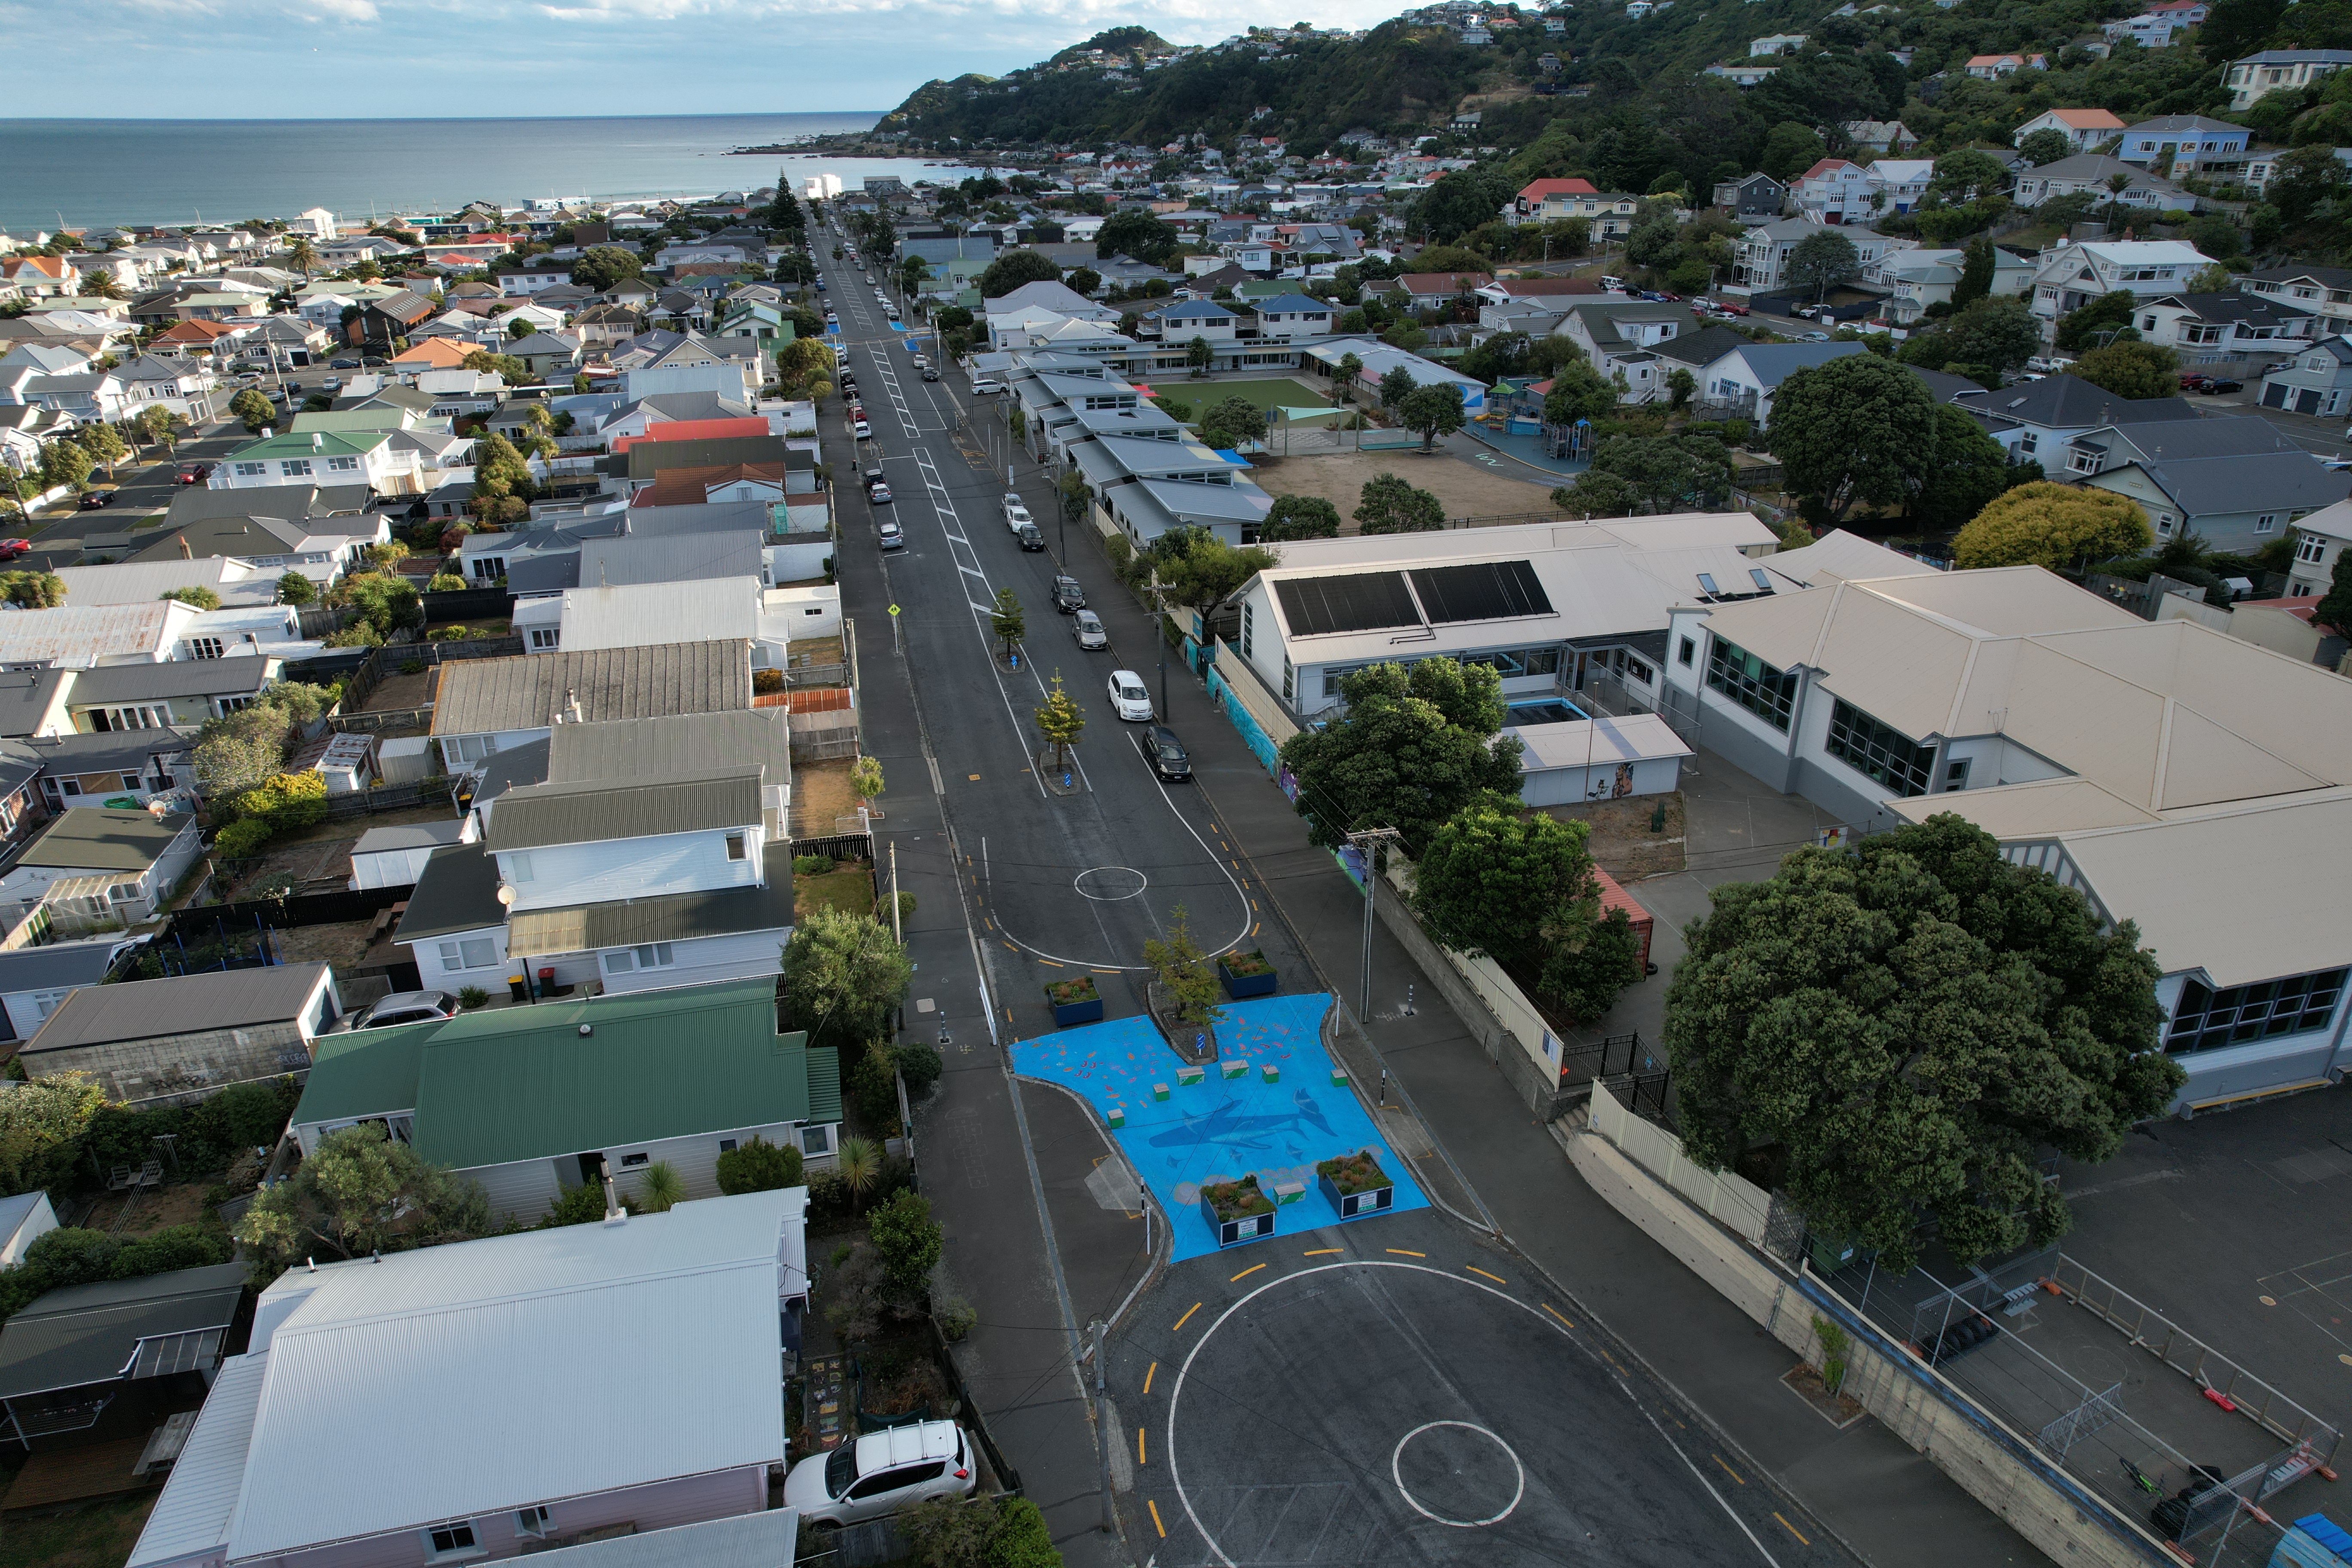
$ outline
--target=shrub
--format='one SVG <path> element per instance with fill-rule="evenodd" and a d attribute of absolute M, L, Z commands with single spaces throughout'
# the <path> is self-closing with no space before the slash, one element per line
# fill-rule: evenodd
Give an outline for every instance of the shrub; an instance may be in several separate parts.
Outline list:
<path fill-rule="evenodd" d="M 921 1289 L 940 1258 L 943 1241 L 943 1226 L 932 1218 L 929 1202 L 923 1194 L 907 1189 L 874 1207 L 869 1213 L 869 1234 L 890 1282 L 904 1291 Z"/>
<path fill-rule="evenodd" d="M 792 858 L 793 872 L 797 877 L 811 877 L 830 874 L 835 868 L 835 863 L 831 858 L 819 855 L 796 856 Z"/>
<path fill-rule="evenodd" d="M 1049 997 L 1055 1005 L 1068 1005 L 1099 999 L 1099 993 L 1092 977 L 1087 975 L 1067 980 L 1050 983 L 1045 987 Z"/>
<path fill-rule="evenodd" d="M 850 1072 L 848 1087 L 851 1101 L 862 1128 L 892 1136 L 899 1131 L 896 1055 L 886 1042 L 877 1040 L 870 1041 Z"/>
<path fill-rule="evenodd" d="M 467 585 L 465 578 L 454 573 L 442 572 L 436 574 L 428 581 L 427 591 L 437 593 L 463 591 Z"/>
<path fill-rule="evenodd" d="M 944 1337 L 952 1343 L 964 1340 L 977 1322 L 977 1310 L 961 1295 L 950 1295 L 936 1305 L 933 1315 Z"/>
<path fill-rule="evenodd" d="M 603 1219 L 606 1212 L 605 1196 L 601 1183 L 586 1182 L 564 1189 L 539 1224 L 539 1228 L 551 1228 L 580 1224 L 596 1223 Z"/>
<path fill-rule="evenodd" d="M 308 772 L 300 773 L 278 773 L 271 776 L 259 787 L 243 792 L 235 798 L 231 805 L 240 817 L 263 819 L 274 833 L 293 831 L 322 822 L 326 816 L 326 781 L 321 773 Z"/>
<path fill-rule="evenodd" d="M 780 692 L 784 689 L 785 680 L 782 672 L 772 668 L 759 668 L 752 672 L 752 686 L 754 693 L 760 695 L 770 695 Z"/>
<path fill-rule="evenodd" d="M 899 1043 L 895 1051 L 898 1072 L 906 1083 L 910 1094 L 918 1094 L 930 1088 L 943 1074 L 944 1064 L 940 1052 L 933 1046 L 919 1039 Z"/>
<path fill-rule="evenodd" d="M 426 667 L 422 659 L 406 659 L 398 666 L 399 673 L 407 676 L 415 676 L 423 673 Z"/>
<path fill-rule="evenodd" d="M 898 919 L 902 928 L 913 917 L 917 907 L 917 895 L 910 891 L 901 890 L 897 896 Z"/>
<path fill-rule="evenodd" d="M 233 859 L 248 858 L 257 854 L 275 835 L 267 819 L 253 817 L 233 823 L 221 830 L 215 839 L 213 849 L 217 858 Z"/>
<path fill-rule="evenodd" d="M 481 986 L 468 985 L 460 989 L 458 996 L 461 1006 L 468 1010 L 478 1009 L 485 1005 L 488 999 L 488 993 Z"/>
<path fill-rule="evenodd" d="M 987 1549 L 986 1568 L 1061 1568 L 1063 1557 L 1054 1543 L 1038 1505 L 1023 1496 L 1000 1500 L 998 1524 Z"/>
<path fill-rule="evenodd" d="M 749 1142 L 719 1155 L 715 1173 L 721 1194 L 730 1194 L 782 1189 L 802 1184 L 803 1157 L 798 1148 L 770 1143 L 755 1134 Z"/>
<path fill-rule="evenodd" d="M 1274 967 L 1260 951 L 1254 950 L 1247 952 L 1228 952 L 1221 961 L 1227 972 L 1237 977 L 1253 976 L 1273 973 Z"/>

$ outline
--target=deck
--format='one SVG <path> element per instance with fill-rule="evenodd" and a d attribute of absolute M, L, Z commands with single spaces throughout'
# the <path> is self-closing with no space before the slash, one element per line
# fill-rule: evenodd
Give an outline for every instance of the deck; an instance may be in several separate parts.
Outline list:
<path fill-rule="evenodd" d="M 33 1453 L 0 1500 L 0 1513 L 18 1514 L 131 1494 L 158 1488 L 162 1479 L 147 1480 L 133 1473 L 147 1446 L 144 1436 L 85 1447 Z"/>

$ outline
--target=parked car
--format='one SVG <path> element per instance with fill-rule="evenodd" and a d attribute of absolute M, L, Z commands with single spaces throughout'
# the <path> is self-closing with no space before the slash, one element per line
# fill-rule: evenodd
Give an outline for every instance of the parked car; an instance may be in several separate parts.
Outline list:
<path fill-rule="evenodd" d="M 176 474 L 177 484 L 187 485 L 202 483 L 210 477 L 214 466 L 209 462 L 189 461 L 179 464 Z"/>
<path fill-rule="evenodd" d="M 1015 531 L 1021 549 L 1025 552 L 1042 552 L 1046 548 L 1042 531 L 1032 522 L 1022 526 Z"/>
<path fill-rule="evenodd" d="M 336 370 L 352 370 L 361 368 L 361 360 L 354 358 L 338 358 L 331 362 L 330 368 Z"/>
<path fill-rule="evenodd" d="M 351 1032 L 451 1017 L 458 1011 L 459 1000 L 449 993 L 437 990 L 392 994 L 358 1008 L 330 1026 L 328 1033 Z"/>
<path fill-rule="evenodd" d="M 2181 391 L 2203 390 L 2210 379 L 2204 372 L 2181 372 L 2178 377 L 2178 385 Z"/>
<path fill-rule="evenodd" d="M 975 380 L 971 387 L 974 395 L 993 395 L 1001 394 L 1005 390 L 1003 384 L 993 379 L 984 378 Z"/>
<path fill-rule="evenodd" d="M 2072 359 L 2061 356 L 2033 356 L 2025 361 L 2025 368 L 2045 374 L 2053 374 L 2067 369 L 2074 363 Z"/>
<path fill-rule="evenodd" d="M 1139 742 L 1158 777 L 1170 782 L 1188 781 L 1192 776 L 1189 754 L 1172 731 L 1164 725 L 1156 724 L 1138 737 Z"/>
<path fill-rule="evenodd" d="M 111 489 L 97 489 L 85 493 L 79 500 L 80 510 L 94 510 L 110 506 L 117 498 L 117 492 Z"/>
<path fill-rule="evenodd" d="M 1072 625 L 1074 637 L 1079 647 L 1087 650 L 1098 650 L 1108 648 L 1108 633 L 1097 613 L 1081 608 L 1074 613 Z"/>
<path fill-rule="evenodd" d="M 1750 308 L 1747 305 L 1727 300 L 1717 301 L 1716 308 L 1722 312 L 1736 317 L 1745 317 L 1750 314 Z"/>
<path fill-rule="evenodd" d="M 1832 341 L 1829 333 L 1818 331 L 1801 333 L 1795 341 L 1801 342 L 1826 342 Z"/>
<path fill-rule="evenodd" d="M 872 434 L 870 425 L 863 416 L 853 419 L 853 434 L 857 440 L 869 439 Z"/>
<path fill-rule="evenodd" d="M 1083 589 L 1076 580 L 1068 576 L 1057 574 L 1053 581 L 1051 595 L 1054 605 L 1058 613 L 1073 614 L 1086 607 L 1086 602 Z"/>
<path fill-rule="evenodd" d="M 1019 495 L 1007 491 L 1002 498 L 1001 510 L 1010 531 L 1017 533 L 1022 526 L 1033 523 L 1034 520 Z"/>
<path fill-rule="evenodd" d="M 22 538 L 0 539 L 0 560 L 15 560 L 28 552 L 31 548 L 31 541 Z"/>
<path fill-rule="evenodd" d="M 2239 392 L 2242 390 L 2243 384 L 2238 380 L 2225 377 L 2205 377 L 2198 389 L 2201 394 L 2209 395 Z"/>
<path fill-rule="evenodd" d="M 340 376 L 331 376 L 322 381 L 321 387 L 323 391 L 331 394 L 339 392 L 344 384 Z"/>
<path fill-rule="evenodd" d="M 887 552 L 904 548 L 904 536 L 900 526 L 894 519 L 885 518 L 877 521 L 877 527 L 880 549 Z"/>
<path fill-rule="evenodd" d="M 940 374 L 937 368 L 926 365 L 921 372 L 921 380 L 935 383 L 940 381 Z"/>
<path fill-rule="evenodd" d="M 877 481 L 866 488 L 866 494 L 870 504 L 877 505 L 892 504 L 893 495 L 887 482 Z"/>
<path fill-rule="evenodd" d="M 1108 678 L 1108 691 L 1117 717 L 1125 721 L 1149 723 L 1155 717 L 1149 691 L 1138 674 L 1129 670 L 1115 670 Z"/>
<path fill-rule="evenodd" d="M 910 363 L 918 369 L 927 368 L 929 363 L 927 356 L 919 353 L 912 353 Z"/>
<path fill-rule="evenodd" d="M 866 1435 L 793 1466 L 784 1481 L 784 1506 L 796 1510 L 803 1527 L 828 1531 L 887 1516 L 912 1503 L 971 1494 L 978 1486 L 964 1435 L 952 1421 L 925 1421 Z"/>

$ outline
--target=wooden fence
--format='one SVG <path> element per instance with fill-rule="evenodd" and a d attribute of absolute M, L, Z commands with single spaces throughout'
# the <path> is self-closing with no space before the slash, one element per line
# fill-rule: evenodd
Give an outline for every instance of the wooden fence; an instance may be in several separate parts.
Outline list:
<path fill-rule="evenodd" d="M 503 588 L 486 587 L 423 594 L 422 598 L 428 622 L 444 623 L 487 619 L 510 619 L 516 596 Z"/>
<path fill-rule="evenodd" d="M 410 897 L 412 886 L 300 895 L 184 908 L 172 914 L 160 938 L 185 942 L 218 942 L 226 935 L 259 929 L 286 929 L 368 920 Z"/>

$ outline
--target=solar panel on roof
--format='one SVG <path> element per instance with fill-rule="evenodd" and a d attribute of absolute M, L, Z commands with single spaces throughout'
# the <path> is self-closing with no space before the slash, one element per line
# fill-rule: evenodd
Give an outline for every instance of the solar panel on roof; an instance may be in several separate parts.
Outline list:
<path fill-rule="evenodd" d="M 1389 572 L 1316 578 L 1277 580 L 1274 585 L 1285 616 L 1294 637 L 1418 626 L 1422 623 L 1400 573 Z"/>
<path fill-rule="evenodd" d="M 1497 619 L 1551 613 L 1553 607 L 1528 563 L 1523 560 L 1414 569 L 1409 574 L 1429 620 L 1434 623 Z"/>

